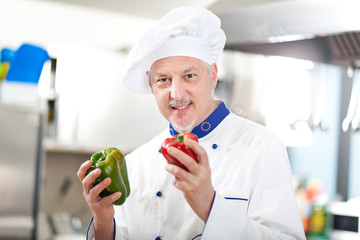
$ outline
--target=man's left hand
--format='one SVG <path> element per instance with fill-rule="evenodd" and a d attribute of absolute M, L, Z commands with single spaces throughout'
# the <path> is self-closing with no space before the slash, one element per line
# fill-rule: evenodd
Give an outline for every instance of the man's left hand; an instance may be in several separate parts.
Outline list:
<path fill-rule="evenodd" d="M 173 184 L 176 188 L 182 191 L 187 202 L 197 215 L 205 222 L 206 222 L 209 215 L 214 196 L 214 189 L 211 180 L 211 170 L 210 168 L 207 154 L 204 148 L 197 142 L 186 137 L 183 142 L 196 153 L 199 162 L 198 163 L 189 156 L 180 150 L 173 147 L 168 148 L 168 153 L 185 165 L 189 171 L 187 171 L 175 165 L 169 164 L 166 166 L 166 170 L 170 173 L 175 176 Z"/>

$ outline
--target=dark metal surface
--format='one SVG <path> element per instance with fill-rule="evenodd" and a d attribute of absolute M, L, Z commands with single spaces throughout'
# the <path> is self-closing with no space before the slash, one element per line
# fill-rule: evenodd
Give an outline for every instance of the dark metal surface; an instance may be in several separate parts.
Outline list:
<path fill-rule="evenodd" d="M 236 44 L 230 44 L 226 45 L 226 49 L 230 50 L 234 50 L 251 53 L 289 57 L 336 65 L 349 66 L 358 60 L 360 60 L 360 32 L 348 32 L 344 33 L 326 36 L 321 36 L 308 39 L 284 42 L 244 44 L 240 43 Z"/>

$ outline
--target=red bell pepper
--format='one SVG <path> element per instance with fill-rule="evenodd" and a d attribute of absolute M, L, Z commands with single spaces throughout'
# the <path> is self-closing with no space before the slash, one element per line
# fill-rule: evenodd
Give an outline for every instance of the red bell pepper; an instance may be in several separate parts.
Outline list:
<path fill-rule="evenodd" d="M 184 138 L 189 138 L 198 142 L 198 139 L 196 135 L 191 133 L 188 133 L 184 134 L 180 134 L 176 135 L 171 138 L 167 138 L 162 144 L 161 148 L 161 152 L 169 164 L 173 164 L 178 166 L 188 171 L 188 169 L 180 162 L 175 158 L 170 155 L 167 151 L 169 147 L 174 147 L 182 151 L 191 157 L 197 162 L 198 162 L 197 156 L 193 151 L 193 150 L 188 147 L 184 144 Z"/>

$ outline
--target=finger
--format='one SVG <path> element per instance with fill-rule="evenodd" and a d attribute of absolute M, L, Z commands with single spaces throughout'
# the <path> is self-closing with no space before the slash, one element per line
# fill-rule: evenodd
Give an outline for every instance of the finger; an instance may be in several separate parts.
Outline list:
<path fill-rule="evenodd" d="M 180 173 L 183 172 L 188 172 L 183 169 L 175 165 L 169 164 L 165 167 L 165 170 L 172 174 L 174 176 L 174 180 L 172 182 L 175 187 L 180 190 L 184 189 L 183 188 L 182 184 L 179 184 L 180 181 L 184 182 L 183 181 L 183 177 L 181 176 L 181 180 L 179 177 L 179 176 L 183 174 Z"/>
<path fill-rule="evenodd" d="M 199 143 L 192 139 L 188 138 L 184 138 L 184 144 L 188 147 L 194 151 L 198 158 L 198 160 L 200 164 L 206 162 L 208 162 L 208 158 L 206 157 L 207 155 L 205 150 Z"/>
<path fill-rule="evenodd" d="M 168 149 L 168 153 L 175 158 L 180 162 L 191 172 L 196 172 L 198 163 L 191 157 L 182 151 L 178 149 L 173 147 L 169 147 Z"/>
<path fill-rule="evenodd" d="M 174 180 L 172 182 L 174 186 L 178 189 L 182 191 L 185 187 L 184 186 L 183 182 L 179 179 L 178 178 L 174 178 Z"/>
<path fill-rule="evenodd" d="M 115 201 L 119 199 L 122 195 L 122 193 L 120 192 L 116 192 L 112 194 L 102 198 L 101 199 L 99 202 L 100 205 L 104 207 L 105 207 L 111 204 Z"/>
<path fill-rule="evenodd" d="M 111 179 L 108 177 L 107 177 L 99 183 L 91 188 L 89 192 L 89 194 L 90 198 L 94 199 L 98 197 L 103 190 L 108 187 L 111 183 Z"/>
<path fill-rule="evenodd" d="M 188 182 L 189 183 L 194 181 L 194 177 L 193 174 L 176 165 L 168 164 L 169 165 L 165 166 L 165 170 L 170 173 L 177 179 L 184 182 Z"/>
<path fill-rule="evenodd" d="M 91 162 L 92 161 L 89 160 L 85 161 L 85 162 L 80 165 L 82 166 L 80 166 L 78 171 L 77 174 L 78 179 L 82 182 L 86 175 L 87 170 L 91 167 Z"/>
<path fill-rule="evenodd" d="M 101 171 L 100 169 L 96 169 L 92 171 L 83 179 L 82 183 L 83 185 L 83 189 L 85 193 L 85 194 L 89 194 L 91 188 L 92 188 L 95 181 L 101 175 Z"/>
<path fill-rule="evenodd" d="M 195 175 L 190 175 L 188 178 L 187 176 L 185 181 L 184 178 L 174 177 L 174 179 L 172 182 L 175 187 L 179 190 L 183 191 L 184 192 L 190 192 L 195 190 L 199 187 L 199 183 L 196 181 L 196 177 L 193 176 Z M 188 172 L 185 173 L 189 174 Z"/>

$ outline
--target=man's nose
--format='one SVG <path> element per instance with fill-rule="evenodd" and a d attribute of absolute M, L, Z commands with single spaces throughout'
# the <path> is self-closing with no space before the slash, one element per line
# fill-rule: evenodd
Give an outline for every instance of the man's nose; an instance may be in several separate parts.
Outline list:
<path fill-rule="evenodd" d="M 183 98 L 184 96 L 185 91 L 185 87 L 183 81 L 182 82 L 180 78 L 173 78 L 172 81 L 170 93 L 172 99 L 179 100 Z"/>

